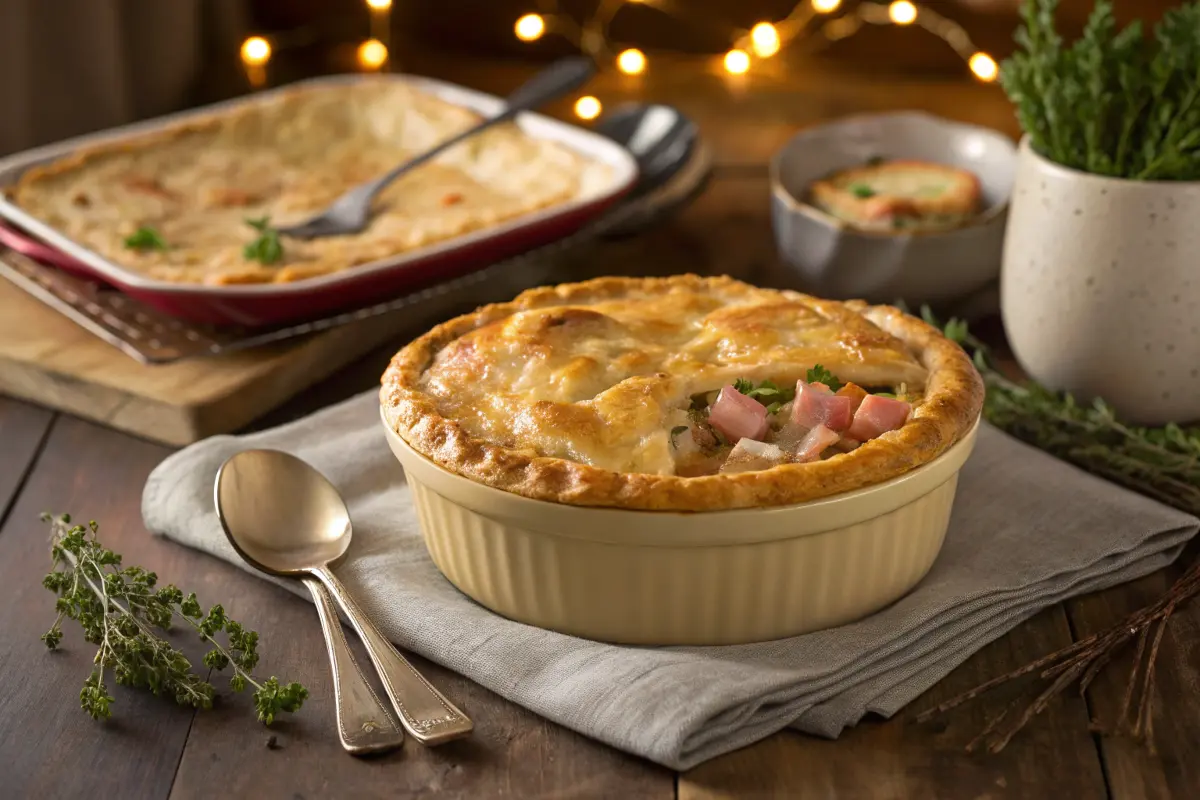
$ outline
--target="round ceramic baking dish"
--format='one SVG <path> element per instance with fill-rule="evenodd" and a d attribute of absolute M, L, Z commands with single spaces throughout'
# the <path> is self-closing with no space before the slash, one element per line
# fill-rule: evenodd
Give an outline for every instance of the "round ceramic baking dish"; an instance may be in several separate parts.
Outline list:
<path fill-rule="evenodd" d="M 911 590 L 927 574 L 943 544 L 960 469 L 972 451 L 978 427 L 936 459 L 891 481 L 826 499 L 783 507 L 696 513 L 660 512 L 581 507 L 531 499 L 473 482 L 440 467 L 407 444 L 384 422 L 388 443 L 405 470 L 424 538 L 434 563 L 455 586 L 482 605 L 513 620 L 585 638 L 616 643 L 671 645 L 721 645 L 778 639 L 851 622 L 883 608 Z"/>

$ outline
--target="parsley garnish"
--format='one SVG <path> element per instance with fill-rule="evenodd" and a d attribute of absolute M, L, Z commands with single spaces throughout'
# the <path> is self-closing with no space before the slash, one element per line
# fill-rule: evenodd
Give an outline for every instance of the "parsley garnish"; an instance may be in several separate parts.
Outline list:
<path fill-rule="evenodd" d="M 871 187 L 865 184 L 852 184 L 849 188 L 850 192 L 856 197 L 864 199 L 873 197 L 876 193 Z"/>
<path fill-rule="evenodd" d="M 159 232 L 151 227 L 143 226 L 123 241 L 126 248 L 142 251 L 151 250 L 167 250 L 168 246 Z"/>
<path fill-rule="evenodd" d="M 1192 2 L 1164 12 L 1152 36 L 1145 36 L 1138 20 L 1118 31 L 1112 0 L 1097 0 L 1080 39 L 1066 45 L 1056 29 L 1055 16 L 1059 0 L 1026 0 L 1022 6 L 1023 23 L 1016 35 L 1018 50 L 1002 66 L 999 79 L 1014 107 L 1021 126 L 1037 152 L 1060 165 L 1096 174 L 1139 180 L 1200 180 L 1200 100 L 1196 77 L 1200 70 L 1200 4 Z"/>
<path fill-rule="evenodd" d="M 265 265 L 275 263 L 281 260 L 283 256 L 283 249 L 279 232 L 269 225 L 270 217 L 265 216 L 259 219 L 245 219 L 246 224 L 258 231 L 260 236 L 243 248 L 243 256 L 248 260 L 256 260 Z"/>
<path fill-rule="evenodd" d="M 183 620 L 212 648 L 203 657 L 203 665 L 214 672 L 231 667 L 230 687 L 236 692 L 253 685 L 255 706 L 259 720 L 269 726 L 279 713 L 299 710 L 309 692 L 299 683 L 281 684 L 277 678 L 256 679 L 252 672 L 258 661 L 258 634 L 226 616 L 221 604 L 212 606 L 205 614 L 194 593 L 187 595 L 171 584 L 158 587 L 156 574 L 135 566 L 121 567 L 121 556 L 103 547 L 97 538 L 98 524 L 71 525 L 69 515 L 42 518 L 51 524 L 52 570 L 41 583 L 58 597 L 55 606 L 58 614 L 50 630 L 40 638 L 54 651 L 63 639 L 62 620 L 67 617 L 80 623 L 86 640 L 99 648 L 80 695 L 81 708 L 95 719 L 110 717 L 113 699 L 104 681 L 108 670 L 118 684 L 172 697 L 180 705 L 203 709 L 211 709 L 215 694 L 213 685 L 194 672 L 188 658 L 157 631 L 169 629 L 173 620 Z M 216 637 L 224 632 L 225 645 Z"/>
<path fill-rule="evenodd" d="M 756 400 L 761 404 L 767 407 L 769 413 L 776 413 L 783 403 L 791 401 L 795 395 L 795 388 L 781 388 L 769 380 L 764 380 L 757 387 L 749 379 L 739 378 L 734 381 L 733 386 L 736 390 L 745 395 Z"/>
<path fill-rule="evenodd" d="M 844 385 L 837 377 L 822 365 L 816 364 L 813 368 L 808 370 L 806 377 L 807 383 L 822 383 L 835 392 L 841 389 Z"/>
<path fill-rule="evenodd" d="M 689 430 L 689 426 L 685 425 L 681 425 L 673 428 L 670 432 L 670 440 L 672 447 L 678 448 L 677 437 L 684 432 Z"/>

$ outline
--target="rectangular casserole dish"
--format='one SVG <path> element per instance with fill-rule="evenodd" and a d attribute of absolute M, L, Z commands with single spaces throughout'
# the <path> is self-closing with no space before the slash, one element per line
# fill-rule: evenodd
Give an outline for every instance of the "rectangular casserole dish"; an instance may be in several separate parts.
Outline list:
<path fill-rule="evenodd" d="M 487 264 L 572 233 L 632 188 L 636 175 L 636 162 L 624 148 L 600 135 L 540 115 L 524 113 L 515 123 L 529 137 L 552 141 L 604 169 L 592 170 L 573 198 L 416 249 L 317 277 L 292 282 L 217 286 L 166 281 L 146 276 L 105 258 L 16 204 L 11 198 L 0 194 L 0 218 L 12 223 L 17 237 L 24 233 L 57 250 L 64 258 L 56 264 L 110 285 L 169 314 L 198 322 L 255 326 L 297 321 L 334 311 L 373 303 L 466 273 Z M 0 188 L 14 185 L 27 170 L 95 146 L 117 144 L 259 103 L 269 103 L 286 92 L 313 87 L 335 89 L 362 81 L 398 81 L 449 104 L 483 115 L 496 114 L 503 106 L 502 99 L 428 78 L 403 75 L 371 76 L 343 75 L 315 79 L 244 98 L 64 142 L 0 160 Z"/>

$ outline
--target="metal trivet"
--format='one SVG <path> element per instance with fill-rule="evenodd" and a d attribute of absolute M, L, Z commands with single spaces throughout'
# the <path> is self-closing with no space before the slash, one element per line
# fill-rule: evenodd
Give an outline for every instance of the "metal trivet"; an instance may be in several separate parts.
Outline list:
<path fill-rule="evenodd" d="M 389 301 L 316 320 L 269 329 L 197 324 L 169 316 L 120 292 L 38 262 L 0 245 L 0 274 L 15 285 L 136 360 L 146 364 L 163 364 L 190 358 L 216 355 L 267 345 L 406 310 L 421 312 L 410 319 L 413 325 L 442 318 L 456 312 L 510 297 L 525 289 L 547 282 L 564 255 L 603 239 L 631 235 L 664 220 L 696 198 L 705 189 L 712 170 L 708 150 L 700 145 L 691 159 L 667 184 L 623 203 L 570 236 L 455 279 Z"/>

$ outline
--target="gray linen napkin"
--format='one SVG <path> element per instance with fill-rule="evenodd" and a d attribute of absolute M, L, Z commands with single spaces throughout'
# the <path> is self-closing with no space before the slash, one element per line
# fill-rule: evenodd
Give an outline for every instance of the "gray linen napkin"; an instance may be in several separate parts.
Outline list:
<path fill-rule="evenodd" d="M 1200 526 L 1199 520 L 1095 478 L 985 426 L 975 452 L 963 470 L 947 540 L 931 572 L 913 592 L 881 612 L 855 624 L 785 640 L 744 646 L 647 648 L 596 643 L 516 623 L 474 604 L 443 578 L 427 556 L 402 471 L 389 450 L 380 427 L 375 390 L 282 427 L 242 437 L 217 436 L 170 456 L 153 472 L 144 491 L 143 514 L 150 530 L 244 567 L 224 539 L 212 506 L 212 480 L 223 459 L 244 448 L 269 447 L 289 451 L 310 461 L 339 487 L 349 503 L 355 533 L 351 550 L 335 572 L 390 639 L 562 725 L 670 767 L 684 769 L 788 727 L 832 738 L 870 712 L 891 716 L 984 645 L 1038 611 L 1065 598 L 1128 581 L 1169 564 Z M 298 594 L 308 596 L 296 582 L 280 581 Z"/>

